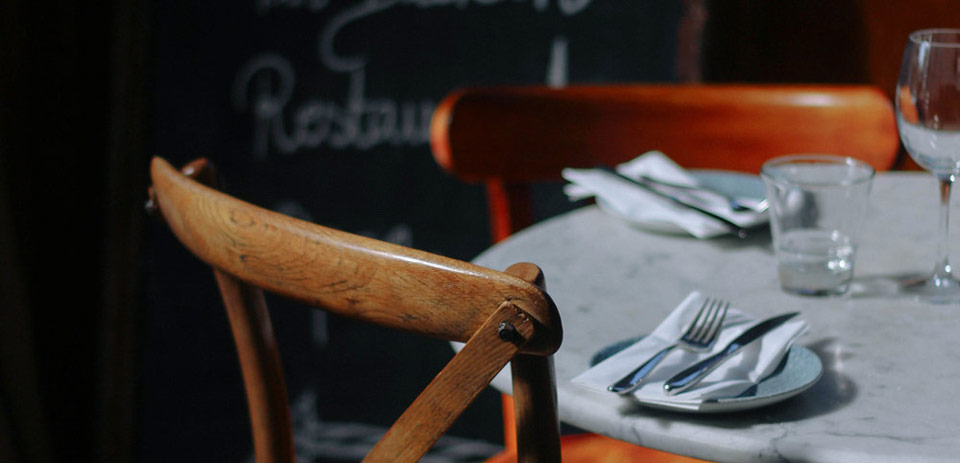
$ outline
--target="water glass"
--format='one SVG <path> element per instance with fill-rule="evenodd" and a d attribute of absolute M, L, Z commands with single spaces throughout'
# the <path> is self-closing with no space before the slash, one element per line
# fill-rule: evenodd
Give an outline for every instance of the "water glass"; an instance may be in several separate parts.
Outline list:
<path fill-rule="evenodd" d="M 845 293 L 849 288 L 853 275 L 858 233 L 866 208 L 874 171 L 870 165 L 853 158 L 827 155 L 792 155 L 772 159 L 763 165 L 762 173 L 770 205 L 769 213 L 780 283 L 783 289 L 789 292 L 806 295 L 833 295 Z"/>

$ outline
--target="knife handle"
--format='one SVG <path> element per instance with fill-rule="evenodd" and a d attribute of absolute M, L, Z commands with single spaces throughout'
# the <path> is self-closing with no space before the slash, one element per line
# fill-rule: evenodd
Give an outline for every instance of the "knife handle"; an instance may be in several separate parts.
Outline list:
<path fill-rule="evenodd" d="M 648 360 L 624 377 L 608 387 L 607 389 L 620 395 L 625 395 L 635 390 L 642 384 L 642 380 L 648 375 L 677 344 L 673 344 L 664 348 Z"/>
<path fill-rule="evenodd" d="M 741 239 L 747 237 L 747 230 L 734 222 L 720 215 L 686 200 L 680 198 L 661 191 L 639 180 L 630 177 L 619 172 L 612 168 L 605 166 L 599 166 L 597 168 L 632 184 L 638 186 L 651 193 L 667 199 L 684 207 L 694 210 L 719 222 L 727 228 L 729 232 Z"/>
<path fill-rule="evenodd" d="M 743 344 L 734 343 L 723 350 L 689 367 L 678 373 L 665 382 L 663 387 L 666 395 L 675 395 L 691 388 L 696 385 L 711 372 L 736 353 L 743 347 Z"/>

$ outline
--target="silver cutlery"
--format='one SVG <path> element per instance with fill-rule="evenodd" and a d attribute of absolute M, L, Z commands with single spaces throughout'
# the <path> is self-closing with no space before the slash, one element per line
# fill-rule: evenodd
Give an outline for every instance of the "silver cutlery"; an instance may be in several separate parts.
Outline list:
<path fill-rule="evenodd" d="M 687 390 L 695 386 L 712 371 L 747 345 L 763 336 L 784 323 L 798 314 L 798 312 L 792 312 L 769 318 L 756 324 L 742 333 L 719 352 L 681 371 L 666 381 L 663 387 L 666 394 L 674 395 Z"/>
<path fill-rule="evenodd" d="M 696 211 L 722 223 L 728 228 L 731 233 L 740 238 L 746 238 L 748 234 L 747 229 L 724 217 L 701 206 L 696 198 L 683 197 L 679 195 L 666 192 L 659 189 L 661 187 L 651 183 L 647 183 L 642 181 L 625 175 L 611 168 L 601 165 L 598 169 L 641 188 L 647 191 L 670 200 L 680 205 Z"/>
<path fill-rule="evenodd" d="M 640 180 L 673 188 L 685 190 L 704 192 L 720 198 L 726 202 L 732 210 L 740 212 L 747 211 L 762 213 L 768 209 L 769 203 L 766 198 L 759 201 L 745 201 L 717 190 L 700 185 L 688 185 L 670 182 L 645 175 L 640 175 Z"/>
<path fill-rule="evenodd" d="M 730 304 L 722 299 L 706 298 L 696 316 L 687 329 L 677 341 L 661 350 L 630 373 L 608 387 L 609 391 L 622 395 L 628 394 L 635 390 L 643 383 L 643 379 L 676 347 L 693 352 L 700 352 L 710 349 L 717 339 Z"/>

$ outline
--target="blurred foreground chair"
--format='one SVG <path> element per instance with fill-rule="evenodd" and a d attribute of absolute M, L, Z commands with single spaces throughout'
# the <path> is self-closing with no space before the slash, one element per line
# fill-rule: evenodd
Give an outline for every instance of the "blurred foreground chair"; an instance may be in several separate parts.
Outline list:
<path fill-rule="evenodd" d="M 185 166 L 182 173 L 158 157 L 151 162 L 151 208 L 158 211 L 180 241 L 194 254 L 213 268 L 227 311 L 238 352 L 247 396 L 257 463 L 293 463 L 294 457 L 289 405 L 280 361 L 262 289 L 338 314 L 393 328 L 466 344 L 404 412 L 363 461 L 392 463 L 418 461 L 498 372 L 510 361 L 516 395 L 519 448 L 524 462 L 559 462 L 559 429 L 551 354 L 559 347 L 563 333 L 556 307 L 541 287 L 542 275 L 534 264 L 516 264 L 503 273 L 451 259 L 323 227 L 256 207 L 214 190 L 212 167 L 202 159 Z"/>
<path fill-rule="evenodd" d="M 850 156 L 864 160 L 880 171 L 890 169 L 896 160 L 899 142 L 892 105 L 882 91 L 866 86 L 707 85 L 616 85 L 571 87 L 559 89 L 543 87 L 505 87 L 469 88 L 451 93 L 436 107 L 429 135 L 435 159 L 445 169 L 464 181 L 486 183 L 493 239 L 497 242 L 532 223 L 529 185 L 533 182 L 559 180 L 562 167 L 611 166 L 634 158 L 650 150 L 659 150 L 682 166 L 758 173 L 763 163 L 774 156 L 796 153 L 826 153 Z"/>
<path fill-rule="evenodd" d="M 500 241 L 534 222 L 529 186 L 536 182 L 559 180 L 563 167 L 613 166 L 651 150 L 660 150 L 683 167 L 721 169 L 758 173 L 763 163 L 774 156 L 795 153 L 828 153 L 856 157 L 883 171 L 894 166 L 899 144 L 891 102 L 878 89 L 862 86 L 702 85 L 613 85 L 609 86 L 577 86 L 558 89 L 536 86 L 469 88 L 453 92 L 436 106 L 429 135 L 434 157 L 443 168 L 464 181 L 485 183 L 493 242 Z M 580 435 L 561 439 L 566 463 L 593 461 L 588 455 L 607 455 L 611 461 L 691 461 L 636 447 L 632 450 L 617 441 L 600 436 Z M 509 451 L 513 438 L 511 416 L 505 412 L 505 433 Z M 583 447 L 589 447 L 583 459 L 565 457 Z M 504 399 L 504 410 L 511 408 L 509 396 Z"/>

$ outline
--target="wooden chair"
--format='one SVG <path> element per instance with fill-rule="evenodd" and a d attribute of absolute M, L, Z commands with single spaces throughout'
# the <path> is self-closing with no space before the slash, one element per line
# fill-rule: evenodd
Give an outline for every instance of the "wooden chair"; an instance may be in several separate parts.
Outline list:
<path fill-rule="evenodd" d="M 334 313 L 417 334 L 466 343 L 401 416 L 364 459 L 370 462 L 411 462 L 419 460 L 501 368 L 510 362 L 513 376 L 521 460 L 532 462 L 559 462 L 559 429 L 551 354 L 559 347 L 563 333 L 556 308 L 541 286 L 544 278 L 535 264 L 516 264 L 503 273 L 455 260 L 323 227 L 256 207 L 210 188 L 215 177 L 209 164 L 202 159 L 186 166 L 182 174 L 158 157 L 151 164 L 151 203 L 186 248 L 212 267 L 227 310 L 242 369 L 251 420 L 256 459 L 259 463 L 294 462 L 290 414 L 281 365 L 262 290 L 273 292 Z"/>
<path fill-rule="evenodd" d="M 757 173 L 766 159 L 789 153 L 833 153 L 861 158 L 881 171 L 892 167 L 896 159 L 899 143 L 892 106 L 885 95 L 875 88 L 860 86 L 706 85 L 616 85 L 608 86 L 578 86 L 559 89 L 539 86 L 468 88 L 450 93 L 435 109 L 429 135 L 435 159 L 445 169 L 464 181 L 485 183 L 494 243 L 533 223 L 530 193 L 531 182 L 559 180 L 562 167 L 614 166 L 650 150 L 660 150 L 684 167 L 723 169 Z M 624 443 L 600 436 L 581 435 L 561 440 L 565 462 L 594 461 L 602 454 L 609 461 L 692 461 L 637 447 L 625 448 Z M 513 441 L 511 415 L 504 413 L 505 437 L 509 451 Z M 504 409 L 511 409 L 510 398 L 505 396 Z"/>
<path fill-rule="evenodd" d="M 683 167 L 723 169 L 757 173 L 766 159 L 789 153 L 833 153 L 860 158 L 882 171 L 894 166 L 899 143 L 892 106 L 887 97 L 876 88 L 861 86 L 703 85 L 624 85 L 616 86 L 586 86 L 557 89 L 542 87 L 500 87 L 463 89 L 450 94 L 435 109 L 429 134 L 435 159 L 445 169 L 462 180 L 486 183 L 493 238 L 496 242 L 531 224 L 530 182 L 559 180 L 561 168 L 619 164 L 650 150 L 660 150 Z"/>

